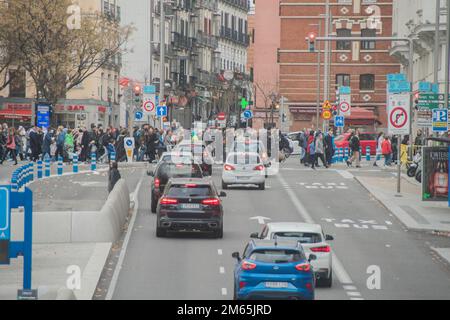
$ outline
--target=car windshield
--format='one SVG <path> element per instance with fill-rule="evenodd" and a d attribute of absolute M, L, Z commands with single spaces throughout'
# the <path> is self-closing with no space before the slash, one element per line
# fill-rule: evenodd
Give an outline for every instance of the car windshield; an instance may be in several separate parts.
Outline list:
<path fill-rule="evenodd" d="M 227 159 L 227 163 L 234 164 L 244 165 L 247 164 L 260 164 L 261 160 L 259 155 L 255 153 L 233 153 L 229 155 Z"/>
<path fill-rule="evenodd" d="M 302 253 L 298 250 L 286 249 L 259 249 L 252 252 L 249 258 L 250 260 L 262 262 L 267 263 L 288 263 L 300 261 L 304 258 Z"/>
<path fill-rule="evenodd" d="M 199 165 L 190 163 L 186 164 L 180 163 L 163 163 L 158 169 L 156 176 L 167 179 L 172 178 L 201 178 L 203 177 L 201 169 Z"/>
<path fill-rule="evenodd" d="M 191 184 L 193 185 L 172 185 L 167 193 L 168 196 L 177 198 L 181 198 L 204 197 L 208 197 L 213 196 L 213 194 L 212 189 L 208 186 L 203 185 L 199 186 L 195 186 L 195 184 Z"/>
<path fill-rule="evenodd" d="M 273 240 L 276 236 L 276 238 L 294 238 L 301 242 L 303 244 L 307 244 L 318 243 L 322 241 L 322 239 L 321 235 L 316 233 L 300 232 L 277 232 L 272 235 Z"/>

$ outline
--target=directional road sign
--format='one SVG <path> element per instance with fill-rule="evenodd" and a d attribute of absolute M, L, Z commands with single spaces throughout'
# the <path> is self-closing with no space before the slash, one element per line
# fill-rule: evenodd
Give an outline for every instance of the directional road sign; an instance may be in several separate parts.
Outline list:
<path fill-rule="evenodd" d="M 150 94 L 149 95 L 157 93 L 156 92 L 156 87 L 152 85 L 146 85 L 145 87 L 144 85 L 143 91 L 144 95 Z"/>
<path fill-rule="evenodd" d="M 253 119 L 253 112 L 250 110 L 246 110 L 243 114 L 244 118 L 247 120 L 251 119 L 252 117 Z"/>
<path fill-rule="evenodd" d="M 426 93 L 421 93 L 420 95 L 419 93 L 418 106 L 419 108 L 428 109 L 436 109 L 440 108 L 441 109 L 445 107 L 445 105 L 444 94 Z M 449 97 L 449 102 L 450 100 L 450 95 Z"/>
<path fill-rule="evenodd" d="M 341 128 L 345 126 L 345 120 L 344 116 L 336 116 L 334 122 L 335 127 L 339 127 Z"/>
<path fill-rule="evenodd" d="M 142 120 L 143 116 L 143 112 L 139 111 L 135 113 L 135 120 L 140 121 L 138 120 Z"/>
<path fill-rule="evenodd" d="M 444 109 L 434 109 L 433 112 L 432 122 L 433 132 L 447 132 L 448 130 L 448 110 Z"/>
<path fill-rule="evenodd" d="M 166 117 L 168 113 L 167 106 L 158 106 L 156 112 L 157 116 L 161 118 L 162 117 Z"/>

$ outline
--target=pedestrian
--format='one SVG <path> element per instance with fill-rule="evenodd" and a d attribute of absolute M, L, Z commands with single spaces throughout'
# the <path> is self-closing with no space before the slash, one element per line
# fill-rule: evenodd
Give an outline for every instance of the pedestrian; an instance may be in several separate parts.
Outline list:
<path fill-rule="evenodd" d="M 26 159 L 27 157 L 27 134 L 25 129 L 23 126 L 19 126 L 18 132 L 17 132 L 19 144 L 20 147 L 18 153 L 22 161 Z"/>
<path fill-rule="evenodd" d="M 382 132 L 381 131 L 378 135 L 377 140 L 376 155 L 375 160 L 373 164 L 374 167 L 376 167 L 378 166 L 377 161 L 378 157 L 382 155 L 382 144 L 384 140 L 384 133 Z"/>
<path fill-rule="evenodd" d="M 336 149 L 334 140 L 334 136 L 333 129 L 329 128 L 328 132 L 326 134 L 324 139 L 325 153 L 325 157 L 327 165 L 330 166 L 332 165 L 332 160 L 335 153 L 335 149 Z"/>
<path fill-rule="evenodd" d="M 64 150 L 65 138 L 67 130 L 63 126 L 59 126 L 56 133 L 56 142 L 57 150 L 55 155 L 56 159 L 59 155 L 60 156 L 64 158 Z"/>
<path fill-rule="evenodd" d="M 391 159 L 392 151 L 393 151 L 392 148 L 391 141 L 390 141 L 388 136 L 386 136 L 385 135 L 384 140 L 382 143 L 382 153 L 385 159 L 384 166 L 390 166 L 392 161 Z"/>
<path fill-rule="evenodd" d="M 4 164 L 3 163 L 9 154 L 10 155 L 14 161 L 14 165 L 18 165 L 17 158 L 16 148 L 17 144 L 17 137 L 15 131 L 16 130 L 12 127 L 8 129 L 8 134 L 6 142 L 6 152 L 4 152 L 3 156 L 0 161 L 0 164 Z"/>
<path fill-rule="evenodd" d="M 418 129 L 416 138 L 415 139 L 415 150 L 414 154 L 417 154 L 415 153 L 420 152 L 421 147 L 426 145 L 426 138 L 421 129 Z"/>
<path fill-rule="evenodd" d="M 48 156 L 51 158 L 50 151 L 50 147 L 52 142 L 53 134 L 53 130 L 49 128 L 45 133 L 44 136 L 42 146 L 42 160 L 45 160 L 45 157 Z"/>
<path fill-rule="evenodd" d="M 64 147 L 65 155 L 65 159 L 70 162 L 73 160 L 73 155 L 75 150 L 74 147 L 75 147 L 74 142 L 74 137 L 71 129 L 68 129 L 66 134 L 65 136 Z"/>
<path fill-rule="evenodd" d="M 314 138 L 311 143 L 308 146 L 308 160 L 311 164 L 312 169 L 316 170 L 315 169 L 315 148 L 316 146 Z"/>
<path fill-rule="evenodd" d="M 7 132 L 4 131 L 3 126 L 0 126 L 0 159 L 4 159 L 3 158 L 4 153 L 6 153 L 6 146 L 7 136 Z"/>
<path fill-rule="evenodd" d="M 108 192 L 111 193 L 114 188 L 116 184 L 121 178 L 121 177 L 120 173 L 118 169 L 118 165 L 116 161 L 112 161 L 110 165 L 109 173 L 108 178 L 109 176 L 108 183 Z"/>
<path fill-rule="evenodd" d="M 305 162 L 305 166 L 309 166 L 309 165 L 314 159 L 314 154 L 311 154 L 311 146 L 314 141 L 314 131 L 311 130 L 307 139 L 307 144 Z"/>
<path fill-rule="evenodd" d="M 318 159 L 321 159 L 322 162 L 325 167 L 328 168 L 328 165 L 326 159 L 325 161 L 324 152 L 325 152 L 324 147 L 324 143 L 323 134 L 319 132 L 317 135 L 314 144 L 315 142 L 314 154 L 315 152 L 314 159 L 312 165 L 312 169 L 314 169 L 318 162 Z"/>
<path fill-rule="evenodd" d="M 361 168 L 360 163 L 360 146 L 359 131 L 357 130 L 351 132 L 351 136 L 349 140 L 349 145 L 350 149 L 352 152 L 352 156 L 347 162 L 347 166 L 352 166 L 353 162 L 356 162 L 356 168 Z"/>
<path fill-rule="evenodd" d="M 30 131 L 29 135 L 30 143 L 31 157 L 31 161 L 35 162 L 35 161 L 39 160 L 39 155 L 41 151 L 41 146 L 42 142 L 41 137 L 38 126 L 34 126 Z"/>
<path fill-rule="evenodd" d="M 111 137 L 107 146 L 108 162 L 111 163 L 111 157 L 113 153 L 116 153 L 115 142 L 116 141 L 112 138 Z M 117 156 L 116 154 L 116 158 L 117 160 Z"/>
<path fill-rule="evenodd" d="M 155 154 L 156 144 L 158 143 L 158 139 L 154 130 L 151 126 L 150 129 L 149 129 L 146 141 L 147 150 L 147 154 L 149 162 L 149 163 L 153 163 L 155 160 Z"/>

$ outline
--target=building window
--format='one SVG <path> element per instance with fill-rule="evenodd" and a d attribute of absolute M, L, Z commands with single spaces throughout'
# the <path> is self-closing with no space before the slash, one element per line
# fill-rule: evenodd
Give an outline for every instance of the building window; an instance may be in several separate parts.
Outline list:
<path fill-rule="evenodd" d="M 343 86 L 348 87 L 350 87 L 350 74 L 337 74 L 336 77 L 336 89 Z"/>
<path fill-rule="evenodd" d="M 26 96 L 26 74 L 24 70 L 9 70 L 9 79 L 11 79 L 11 81 L 9 85 L 9 96 L 12 97 L 18 97 L 25 98 Z"/>
<path fill-rule="evenodd" d="M 360 90 L 364 90 L 364 91 L 368 90 L 373 91 L 375 88 L 375 78 L 374 74 L 364 74 L 360 76 Z"/>
<path fill-rule="evenodd" d="M 376 42 L 374 41 L 361 41 L 361 48 L 364 50 L 374 50 L 376 46 Z M 361 32 L 361 36 L 364 37 L 376 37 L 376 29 L 362 29 Z"/>
<path fill-rule="evenodd" d="M 351 41 L 338 41 L 336 42 L 337 50 L 351 50 Z M 337 37 L 351 37 L 351 30 L 349 29 L 337 29 Z"/>

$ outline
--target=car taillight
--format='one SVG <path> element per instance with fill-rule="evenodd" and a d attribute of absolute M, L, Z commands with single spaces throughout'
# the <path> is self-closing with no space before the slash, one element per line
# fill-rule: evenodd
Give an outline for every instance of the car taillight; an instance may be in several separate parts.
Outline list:
<path fill-rule="evenodd" d="M 331 251 L 330 246 L 322 246 L 320 247 L 311 248 L 309 249 L 313 252 L 329 252 Z"/>
<path fill-rule="evenodd" d="M 312 284 L 308 282 L 308 284 L 307 282 L 305 286 L 308 290 L 312 290 Z"/>
<path fill-rule="evenodd" d="M 242 264 L 242 269 L 247 270 L 252 270 L 256 268 L 256 264 L 246 261 L 245 260 Z"/>
<path fill-rule="evenodd" d="M 155 178 L 154 182 L 155 188 L 159 188 L 160 186 L 160 179 L 156 178 Z"/>
<path fill-rule="evenodd" d="M 305 272 L 309 272 L 311 269 L 311 268 L 310 264 L 304 263 L 300 264 L 299 264 L 294 267 L 299 271 Z"/>
<path fill-rule="evenodd" d="M 235 169 L 236 168 L 230 165 L 226 164 L 225 166 L 224 164 L 224 170 L 227 171 L 234 171 Z"/>
<path fill-rule="evenodd" d="M 185 187 L 188 188 L 196 188 L 197 186 L 197 184 L 186 184 Z"/>
<path fill-rule="evenodd" d="M 208 199 L 202 200 L 202 204 L 204 205 L 215 206 L 219 206 L 221 202 L 220 201 L 220 200 L 216 198 L 211 198 L 213 199 Z"/>
<path fill-rule="evenodd" d="M 163 198 L 160 200 L 160 204 L 163 205 L 173 205 L 178 204 L 178 200 L 177 199 L 167 198 Z"/>
<path fill-rule="evenodd" d="M 245 287 L 247 283 L 242 281 L 240 281 L 239 284 L 239 288 L 241 289 Z"/>
<path fill-rule="evenodd" d="M 264 166 L 263 165 L 259 165 L 255 167 L 254 170 L 259 171 L 263 171 L 264 170 Z"/>

